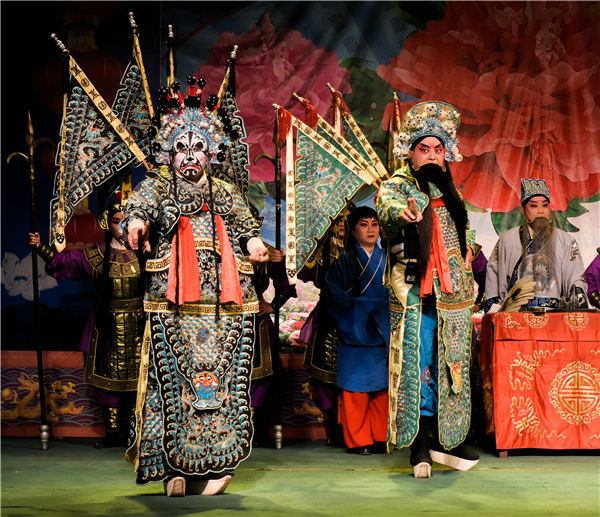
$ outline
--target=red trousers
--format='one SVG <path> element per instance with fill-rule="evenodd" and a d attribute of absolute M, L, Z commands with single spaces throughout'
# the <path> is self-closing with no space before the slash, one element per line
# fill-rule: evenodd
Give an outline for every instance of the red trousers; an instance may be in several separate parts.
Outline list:
<path fill-rule="evenodd" d="M 383 442 L 387 441 L 388 421 L 388 394 L 387 390 L 365 393 L 342 390 L 338 397 L 339 421 L 343 428 L 344 439 L 347 447 L 353 448 L 371 445 L 374 441 Z"/>

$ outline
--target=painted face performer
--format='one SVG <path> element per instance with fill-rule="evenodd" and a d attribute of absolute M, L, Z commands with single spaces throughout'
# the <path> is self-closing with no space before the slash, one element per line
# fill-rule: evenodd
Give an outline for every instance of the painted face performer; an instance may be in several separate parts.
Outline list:
<path fill-rule="evenodd" d="M 538 179 L 521 179 L 521 211 L 523 218 L 523 224 L 507 231 L 499 238 L 488 263 L 486 275 L 486 297 L 485 308 L 491 312 L 497 311 L 516 281 L 525 276 L 531 276 L 535 282 L 534 297 L 521 310 L 530 310 L 535 307 L 555 308 L 560 307 L 587 308 L 586 292 L 587 288 L 584 278 L 584 265 L 576 241 L 566 232 L 555 227 L 550 206 L 550 192 L 544 180 Z"/>
<path fill-rule="evenodd" d="M 87 278 L 93 278 L 100 294 L 98 306 L 91 313 L 80 341 L 80 350 L 87 352 L 85 371 L 85 381 L 96 388 L 96 398 L 103 411 L 106 432 L 105 439 L 96 443 L 96 447 L 111 447 L 122 446 L 127 437 L 133 409 L 138 378 L 140 353 L 144 324 L 142 301 L 144 286 L 136 253 L 127 249 L 119 237 L 119 225 L 122 218 L 120 192 L 111 197 L 98 219 L 101 228 L 107 231 L 105 241 L 84 249 L 74 249 L 57 253 L 54 248 L 40 243 L 39 234 L 29 234 L 29 244 L 37 246 L 39 255 L 46 261 L 45 272 L 58 279 L 77 280 Z"/>
<path fill-rule="evenodd" d="M 214 114 L 216 101 L 210 96 L 204 109 L 190 94 L 183 105 L 176 97 L 161 104 L 171 112 L 163 115 L 154 146 L 157 167 L 133 191 L 125 208 L 122 230 L 132 249 L 145 249 L 149 254 L 146 267 L 148 279 L 144 305 L 148 320 L 142 354 L 143 375 L 138 386 L 136 434 L 126 456 L 137 466 L 137 483 L 164 480 L 167 496 L 199 493 L 210 495 L 224 491 L 236 466 L 249 455 L 252 435 L 249 394 L 254 318 L 260 306 L 252 283 L 253 263 L 268 261 L 268 252 L 259 237 L 259 228 L 244 199 L 235 187 L 211 175 L 225 158 L 230 141 L 225 130 L 232 128 Z"/>
<path fill-rule="evenodd" d="M 448 162 L 463 159 L 458 153 L 456 131 L 459 125 L 459 113 L 451 106 L 442 102 L 423 102 L 414 106 L 404 117 L 395 152 L 409 161 L 381 186 L 376 203 L 379 221 L 385 234 L 391 238 L 392 267 L 387 279 L 390 289 L 391 328 L 390 359 L 390 425 L 388 442 L 397 447 L 410 446 L 410 460 L 416 478 L 430 478 L 432 460 L 462 470 L 469 470 L 478 460 L 478 456 L 462 444 L 470 427 L 471 401 L 469 371 L 474 286 L 470 264 L 475 237 L 469 228 L 466 210 L 452 179 Z"/>

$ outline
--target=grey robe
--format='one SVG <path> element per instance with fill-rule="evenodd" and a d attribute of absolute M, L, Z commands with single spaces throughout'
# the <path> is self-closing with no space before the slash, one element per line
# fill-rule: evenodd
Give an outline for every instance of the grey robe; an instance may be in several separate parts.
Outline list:
<path fill-rule="evenodd" d="M 572 287 L 580 287 L 585 292 L 587 288 L 583 275 L 585 269 L 577 243 L 568 233 L 556 227 L 549 242 L 540 249 L 537 255 L 539 267 L 535 268 L 536 290 L 536 297 L 543 298 L 554 298 L 559 300 L 561 304 L 567 303 Z M 520 236 L 520 227 L 515 227 L 505 232 L 499 239 L 488 262 L 486 274 L 486 300 L 490 301 L 495 298 L 500 301 L 504 300 L 508 292 L 510 279 L 523 251 Z M 517 279 L 531 273 L 530 258 L 526 258 L 519 263 Z"/>

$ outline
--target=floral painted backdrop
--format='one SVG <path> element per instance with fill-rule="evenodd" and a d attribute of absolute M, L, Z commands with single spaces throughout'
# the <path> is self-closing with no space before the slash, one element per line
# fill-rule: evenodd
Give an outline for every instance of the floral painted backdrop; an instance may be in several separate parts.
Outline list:
<path fill-rule="evenodd" d="M 245 121 L 250 149 L 250 201 L 262 212 L 264 240 L 274 244 L 274 168 L 264 156 L 275 154 L 272 142 L 275 102 L 302 118 L 304 109 L 291 97 L 294 92 L 309 99 L 323 117 L 331 121 L 329 83 L 342 92 L 355 117 L 378 152 L 385 156 L 386 131 L 393 92 L 398 93 L 404 111 L 420 100 L 442 100 L 457 106 L 463 121 L 458 133 L 463 162 L 452 166 L 453 175 L 469 207 L 471 222 L 488 257 L 499 233 L 518 223 L 519 180 L 524 177 L 544 178 L 548 182 L 560 226 L 577 238 L 586 264 L 592 261 L 600 244 L 600 3 L 592 2 L 449 2 L 146 2 L 144 12 L 136 13 L 147 67 L 154 92 L 165 77 L 165 57 L 162 45 L 167 24 L 173 24 L 177 42 L 177 79 L 183 84 L 190 73 L 208 79 L 207 93 L 215 93 L 221 81 L 226 60 L 234 44 L 239 46 L 237 61 L 237 100 Z M 3 173 L 2 234 L 2 311 L 28 305 L 25 289 L 32 282 L 24 265 L 29 252 L 20 237 L 27 232 L 26 212 L 8 192 L 26 192 L 25 182 Z M 47 5 L 21 15 L 34 18 L 28 37 L 65 30 L 78 5 L 96 13 L 96 50 L 124 65 L 129 57 L 127 9 L 117 3 L 71 3 L 67 12 Z M 31 77 L 34 114 L 48 137 L 57 141 L 60 118 L 45 99 L 55 82 Z M 282 329 L 293 340 L 318 295 L 310 285 L 302 285 L 299 298 L 287 303 Z M 42 301 L 52 315 L 64 312 L 64 301 L 85 287 L 42 279 Z M 47 214 L 53 171 L 40 178 L 39 227 L 48 228 Z M 2 131 L 3 157 L 21 145 L 12 132 Z M 16 62 L 41 60 L 52 53 L 27 51 Z M 52 43 L 47 38 L 21 46 L 25 49 L 48 48 Z M 356 203 L 372 203 L 373 189 L 366 189 L 358 194 Z M 3 15 L 3 32 L 9 31 L 16 40 L 26 37 L 8 25 Z M 3 109 L 16 110 L 3 95 Z M 51 69 L 49 58 L 35 66 Z M 93 82 L 99 72 L 87 71 Z M 21 219 L 11 215 L 21 210 Z M 46 26 L 53 20 L 60 26 Z"/>

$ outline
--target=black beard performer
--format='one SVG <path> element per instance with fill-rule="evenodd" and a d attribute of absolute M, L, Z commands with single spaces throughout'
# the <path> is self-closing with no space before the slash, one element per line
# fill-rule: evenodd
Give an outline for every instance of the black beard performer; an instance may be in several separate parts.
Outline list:
<path fill-rule="evenodd" d="M 466 231 L 468 220 L 467 212 L 464 203 L 459 194 L 454 183 L 448 164 L 445 163 L 446 171 L 436 164 L 424 164 L 419 170 L 415 170 L 409 160 L 409 169 L 416 179 L 419 189 L 430 198 L 429 182 L 433 183 L 442 193 L 442 199 L 456 226 L 462 257 L 466 256 L 467 247 L 466 242 Z M 431 204 L 428 204 L 423 213 L 423 220 L 415 225 L 410 225 L 406 230 L 406 239 L 405 250 L 414 258 L 418 258 L 421 274 L 425 273 L 429 261 L 432 238 L 432 229 L 433 221 Z"/>

